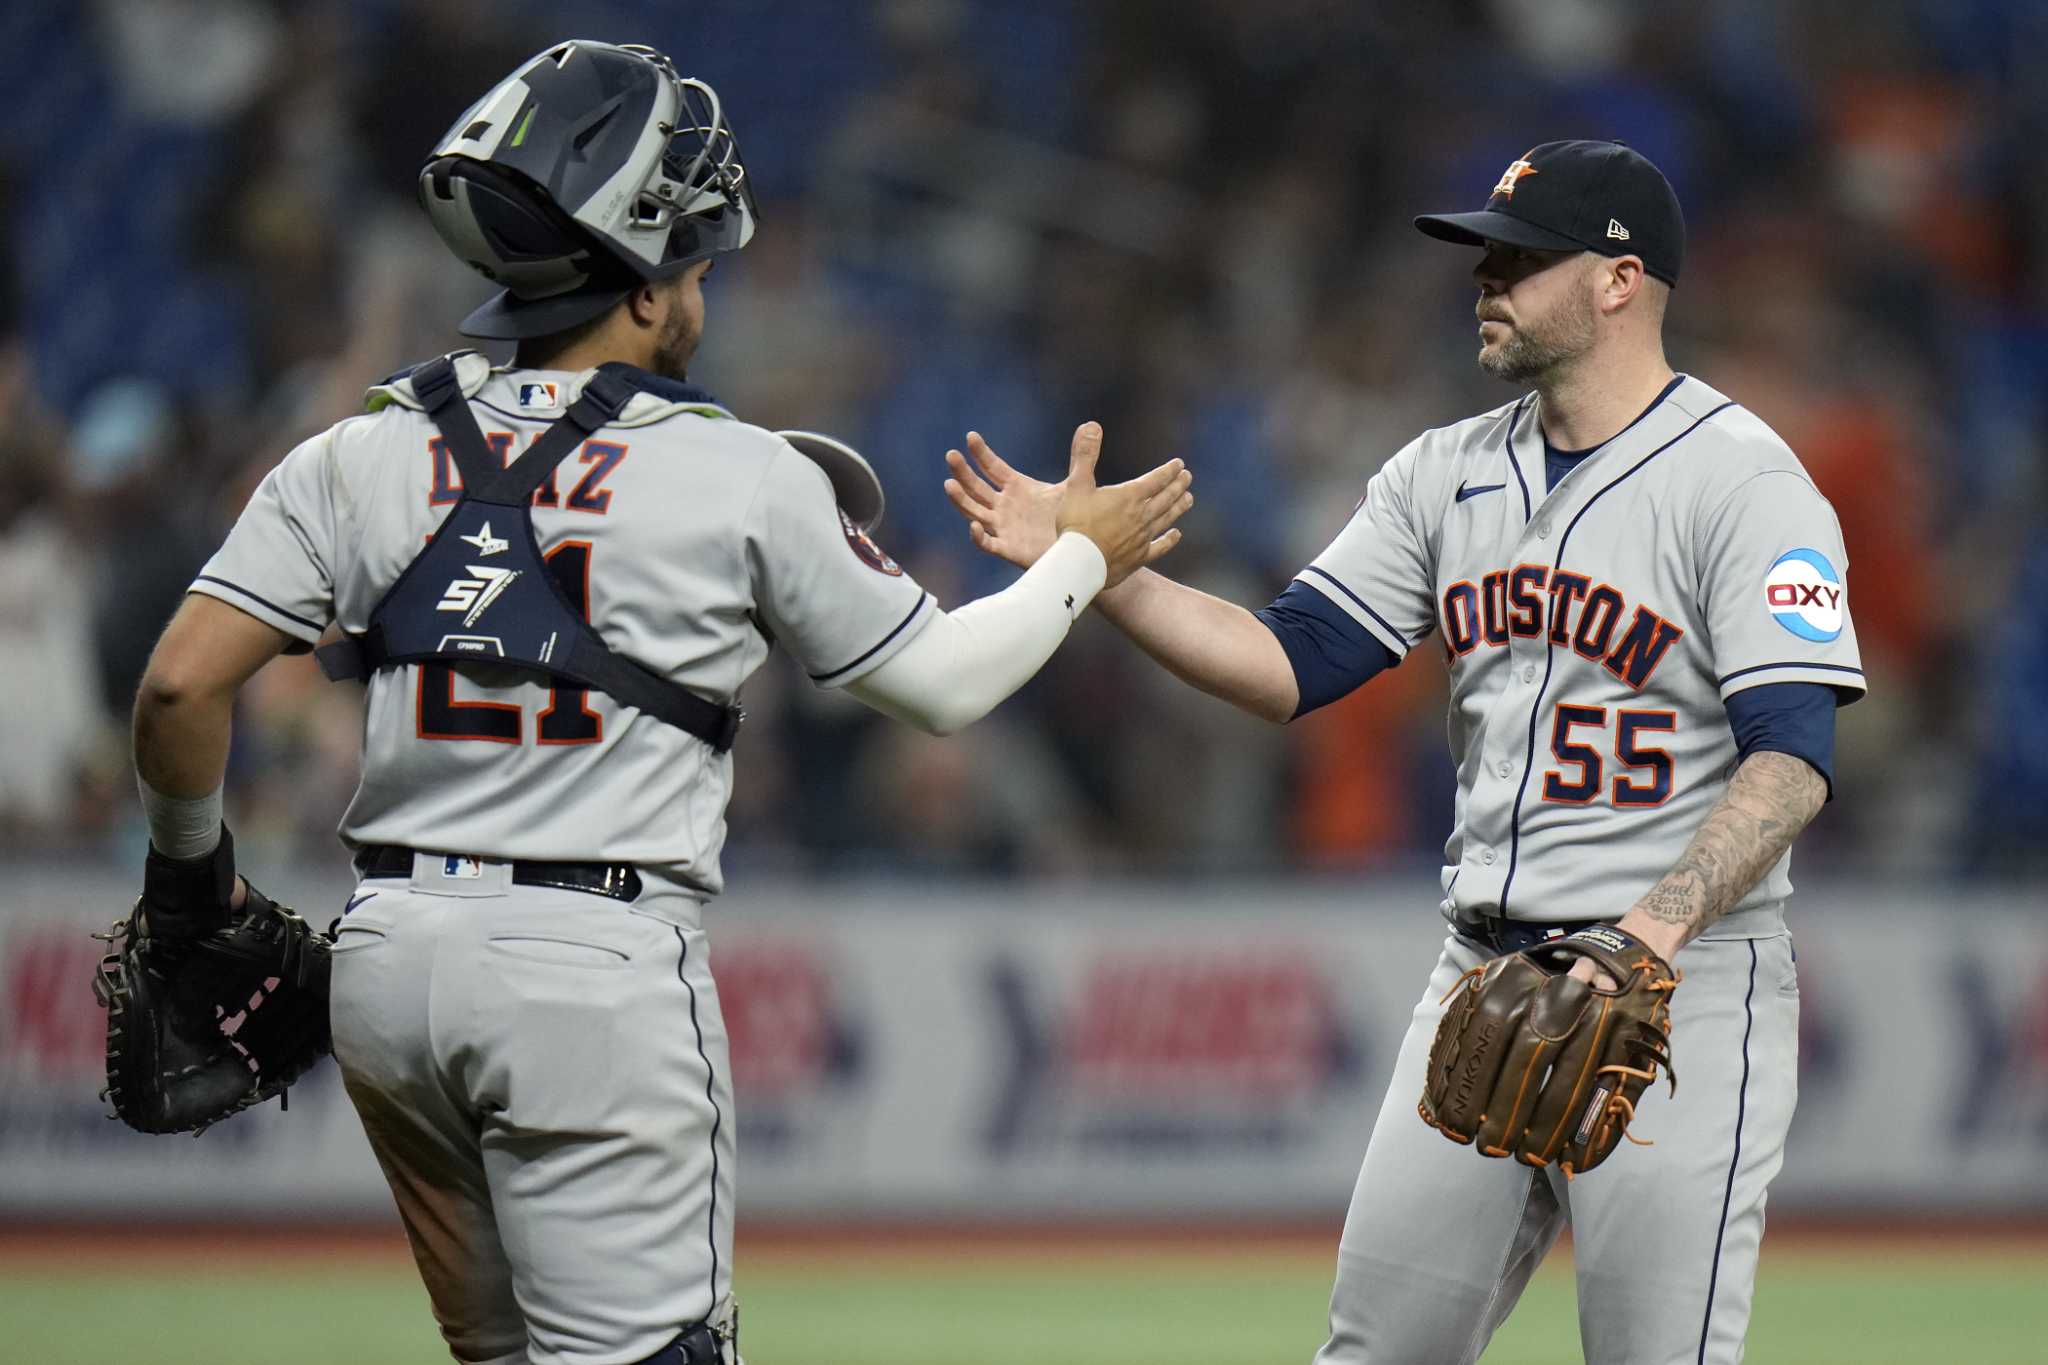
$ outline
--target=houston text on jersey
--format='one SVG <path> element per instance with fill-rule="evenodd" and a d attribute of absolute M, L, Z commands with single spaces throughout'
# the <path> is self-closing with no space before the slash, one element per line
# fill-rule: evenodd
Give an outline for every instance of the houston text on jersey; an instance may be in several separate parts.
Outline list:
<path fill-rule="evenodd" d="M 1589 660 L 1599 662 L 1631 688 L 1640 692 L 1669 649 L 1684 635 L 1684 630 L 1645 606 L 1635 605 L 1632 617 L 1621 591 L 1583 575 L 1535 563 L 1485 574 L 1478 583 L 1464 579 L 1445 588 L 1440 601 L 1440 618 L 1446 651 L 1452 665 L 1481 645 L 1505 646 L 1514 638 L 1547 637 L 1552 647 L 1568 647 Z"/>

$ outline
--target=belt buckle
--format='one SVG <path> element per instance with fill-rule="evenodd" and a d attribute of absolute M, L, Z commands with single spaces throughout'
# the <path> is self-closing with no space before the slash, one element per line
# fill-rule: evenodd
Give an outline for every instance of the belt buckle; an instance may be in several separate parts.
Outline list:
<path fill-rule="evenodd" d="M 601 887 L 602 893 L 629 903 L 638 899 L 642 889 L 641 880 L 635 867 L 630 864 L 607 864 L 604 869 Z"/>

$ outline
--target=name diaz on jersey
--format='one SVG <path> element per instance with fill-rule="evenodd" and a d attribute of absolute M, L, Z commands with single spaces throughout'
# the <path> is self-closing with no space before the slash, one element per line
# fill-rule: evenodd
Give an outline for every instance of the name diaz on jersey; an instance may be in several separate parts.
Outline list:
<path fill-rule="evenodd" d="M 1480 646 L 1502 647 L 1515 638 L 1546 637 L 1553 648 L 1568 648 L 1597 663 L 1638 692 L 1685 630 L 1644 605 L 1631 606 L 1618 589 L 1584 575 L 1537 564 L 1524 564 L 1486 574 L 1476 584 L 1468 579 L 1449 585 L 1441 595 L 1442 637 L 1451 666 Z"/>
<path fill-rule="evenodd" d="M 564 501 L 557 493 L 556 477 L 562 469 L 553 470 L 535 491 L 532 504 L 538 508 L 561 508 L 603 515 L 609 511 L 613 490 L 602 487 L 628 453 L 628 446 L 620 442 L 587 440 L 574 456 L 587 468 Z M 432 461 L 433 477 L 429 498 L 429 506 L 450 506 L 460 500 L 463 491 L 460 473 L 443 437 L 429 439 L 427 449 Z M 485 439 L 502 464 L 511 464 L 514 434 L 509 432 L 486 432 Z"/>

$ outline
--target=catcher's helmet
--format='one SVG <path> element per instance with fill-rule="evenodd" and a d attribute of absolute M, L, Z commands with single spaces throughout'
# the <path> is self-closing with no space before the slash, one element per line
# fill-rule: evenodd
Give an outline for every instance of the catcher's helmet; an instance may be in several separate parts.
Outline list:
<path fill-rule="evenodd" d="M 439 235 L 460 258 L 505 289 L 466 318 L 460 331 L 472 337 L 518 339 L 562 331 L 600 315 L 642 283 L 671 276 L 693 263 L 745 246 L 755 230 L 755 207 L 734 137 L 715 92 L 702 81 L 681 76 L 669 58 L 651 48 L 572 39 L 549 47 L 496 86 L 457 120 L 422 167 L 419 197 Z"/>

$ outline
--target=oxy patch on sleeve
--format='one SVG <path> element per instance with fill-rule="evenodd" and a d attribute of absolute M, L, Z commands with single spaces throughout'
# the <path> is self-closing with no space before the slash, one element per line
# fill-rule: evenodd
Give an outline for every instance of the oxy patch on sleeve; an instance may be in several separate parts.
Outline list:
<path fill-rule="evenodd" d="M 1764 602 L 1772 618 L 1787 631 L 1806 641 L 1827 644 L 1841 636 L 1846 614 L 1846 590 L 1840 575 L 1825 554 L 1805 546 L 1787 551 L 1774 561 L 1764 579 Z"/>

